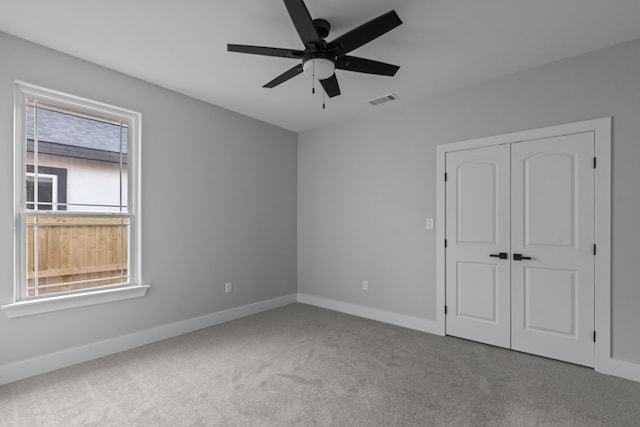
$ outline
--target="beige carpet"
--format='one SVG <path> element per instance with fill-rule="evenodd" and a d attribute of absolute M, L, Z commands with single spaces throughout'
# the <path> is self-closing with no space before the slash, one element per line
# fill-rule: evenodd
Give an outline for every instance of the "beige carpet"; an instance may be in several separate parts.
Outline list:
<path fill-rule="evenodd" d="M 0 387 L 0 426 L 13 426 L 386 426 L 640 426 L 640 383 L 603 375 L 586 368 L 448 337 L 439 337 L 300 304 L 285 307 Z"/>

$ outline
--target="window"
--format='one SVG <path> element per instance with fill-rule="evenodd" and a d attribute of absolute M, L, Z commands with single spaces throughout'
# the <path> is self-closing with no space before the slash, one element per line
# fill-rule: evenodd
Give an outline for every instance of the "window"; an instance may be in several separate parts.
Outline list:
<path fill-rule="evenodd" d="M 15 160 L 14 199 L 16 222 L 16 280 L 15 305 L 39 301 L 64 300 L 68 309 L 70 299 L 80 301 L 77 296 L 101 295 L 100 301 L 126 298 L 119 290 L 140 287 L 139 142 L 140 114 L 120 108 L 21 83 L 16 83 L 14 156 Z M 81 302 L 70 306 L 86 305 Z"/>
<path fill-rule="evenodd" d="M 43 167 L 38 167 L 38 197 L 39 201 L 38 210 L 66 210 L 66 169 L 61 168 Z M 27 209 L 33 209 L 35 193 L 35 175 L 33 165 L 27 165 L 26 184 L 26 191 Z"/>

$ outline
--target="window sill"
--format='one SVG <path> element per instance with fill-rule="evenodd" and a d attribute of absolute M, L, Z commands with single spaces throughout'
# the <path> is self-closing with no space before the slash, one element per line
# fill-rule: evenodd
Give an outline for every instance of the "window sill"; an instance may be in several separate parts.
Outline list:
<path fill-rule="evenodd" d="M 41 299 L 22 301 L 17 302 L 0 306 L 9 318 L 19 317 L 32 315 L 98 304 L 133 298 L 141 297 L 145 295 L 150 286 L 148 285 L 138 285 L 129 287 L 101 290 L 90 292 L 77 294 L 57 296 Z"/>

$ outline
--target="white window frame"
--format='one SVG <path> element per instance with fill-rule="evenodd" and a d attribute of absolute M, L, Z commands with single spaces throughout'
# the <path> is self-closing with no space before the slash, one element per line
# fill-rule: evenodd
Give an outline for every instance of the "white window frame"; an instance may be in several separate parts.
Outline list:
<path fill-rule="evenodd" d="M 18 317 L 144 296 L 150 286 L 142 283 L 141 270 L 140 162 L 141 114 L 133 111 L 18 81 L 15 82 L 14 123 L 14 302 L 0 307 L 10 317 Z M 49 102 L 76 110 L 122 120 L 128 122 L 128 211 L 126 215 L 130 222 L 129 241 L 129 275 L 130 279 L 127 283 L 114 286 L 86 289 L 58 294 L 44 295 L 35 298 L 26 296 L 26 242 L 27 230 L 26 217 L 31 214 L 25 209 L 26 149 L 26 102 L 28 98 Z M 56 211 L 56 215 L 72 216 L 80 214 L 77 212 Z M 100 217 L 109 216 L 103 213 L 81 213 L 82 216 L 96 215 Z"/>

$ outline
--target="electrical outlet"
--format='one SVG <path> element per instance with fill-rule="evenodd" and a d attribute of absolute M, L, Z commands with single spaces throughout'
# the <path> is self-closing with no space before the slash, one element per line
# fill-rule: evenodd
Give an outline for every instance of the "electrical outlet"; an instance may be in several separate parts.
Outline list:
<path fill-rule="evenodd" d="M 369 289 L 369 284 L 368 280 L 363 280 L 362 283 L 362 289 L 366 291 L 370 290 Z"/>
<path fill-rule="evenodd" d="M 425 228 L 429 230 L 433 229 L 434 225 L 434 221 L 433 218 L 426 218 L 425 224 Z"/>
<path fill-rule="evenodd" d="M 226 294 L 230 294 L 232 291 L 233 286 L 232 282 L 226 282 L 225 285 L 225 292 Z"/>

